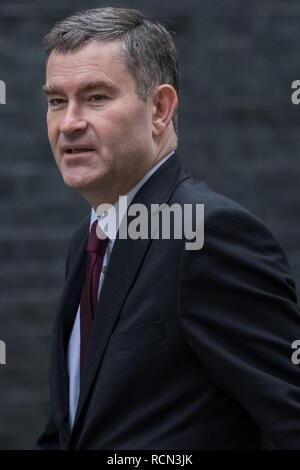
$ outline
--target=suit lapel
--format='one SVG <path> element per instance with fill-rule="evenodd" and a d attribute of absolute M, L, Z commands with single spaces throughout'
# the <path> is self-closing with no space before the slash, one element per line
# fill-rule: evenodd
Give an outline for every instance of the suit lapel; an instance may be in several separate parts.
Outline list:
<path fill-rule="evenodd" d="M 73 429 L 75 428 L 101 363 L 107 345 L 119 317 L 122 307 L 131 288 L 134 283 L 141 265 L 151 242 L 151 239 L 123 240 L 117 238 L 114 244 L 96 312 L 94 324 L 90 339 L 90 344 L 87 353 L 86 362 L 87 366 L 83 377 L 79 400 Z M 179 163 L 175 154 L 153 174 L 137 194 L 132 202 L 143 204 L 150 210 L 151 203 L 162 203 L 168 200 L 171 194 L 179 182 L 190 177 Z"/>

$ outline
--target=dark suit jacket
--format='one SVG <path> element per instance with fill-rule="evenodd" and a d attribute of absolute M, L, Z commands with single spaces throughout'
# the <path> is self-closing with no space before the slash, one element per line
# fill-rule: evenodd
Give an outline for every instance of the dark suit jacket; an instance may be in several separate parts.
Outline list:
<path fill-rule="evenodd" d="M 203 249 L 196 251 L 185 251 L 185 240 L 116 240 L 104 282 L 87 357 L 88 366 L 85 372 L 74 426 L 71 433 L 68 426 L 68 380 L 66 370 L 66 354 L 70 334 L 79 302 L 85 271 L 85 252 L 89 227 L 89 216 L 74 234 L 70 245 L 66 267 L 66 282 L 54 328 L 50 374 L 51 405 L 48 423 L 37 444 L 38 449 L 232 449 L 260 448 L 262 435 L 278 449 L 300 448 L 300 369 L 291 362 L 291 343 L 300 337 L 300 320 L 293 283 L 290 277 L 286 258 L 279 244 L 261 221 L 237 203 L 213 191 L 203 182 L 189 177 L 176 154 L 161 166 L 139 191 L 134 200 L 149 207 L 151 203 L 205 204 L 205 236 Z"/>

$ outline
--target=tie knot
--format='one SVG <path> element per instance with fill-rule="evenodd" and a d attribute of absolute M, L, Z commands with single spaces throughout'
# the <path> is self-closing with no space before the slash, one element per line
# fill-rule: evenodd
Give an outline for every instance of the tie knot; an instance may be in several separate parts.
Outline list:
<path fill-rule="evenodd" d="M 101 230 L 100 227 L 97 229 L 98 221 L 96 220 L 92 225 L 88 240 L 87 251 L 100 254 L 101 254 L 103 257 L 109 240 L 107 236 L 104 240 L 98 237 L 97 231 L 99 234 Z"/>

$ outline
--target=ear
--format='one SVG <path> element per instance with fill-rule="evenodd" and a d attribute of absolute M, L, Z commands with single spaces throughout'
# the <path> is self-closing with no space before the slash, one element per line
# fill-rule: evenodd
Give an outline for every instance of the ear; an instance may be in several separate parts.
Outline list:
<path fill-rule="evenodd" d="M 177 94 L 174 88 L 170 85 L 166 84 L 163 84 L 155 88 L 153 95 L 153 105 L 152 128 L 152 136 L 159 136 L 163 133 L 170 123 L 178 105 L 178 99 Z"/>

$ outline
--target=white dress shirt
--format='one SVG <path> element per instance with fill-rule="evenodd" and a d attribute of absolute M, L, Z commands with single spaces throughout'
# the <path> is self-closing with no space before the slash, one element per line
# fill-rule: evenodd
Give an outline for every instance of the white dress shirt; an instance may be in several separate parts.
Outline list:
<path fill-rule="evenodd" d="M 69 342 L 68 349 L 67 361 L 69 381 L 69 424 L 71 429 L 73 427 L 76 411 L 80 390 L 80 307 L 79 305 Z M 99 218 L 93 208 L 92 210 L 90 224 L 90 230 L 94 221 L 98 218 L 99 224 L 102 230 L 108 235 L 109 241 L 106 250 L 103 262 L 103 267 L 107 266 L 122 217 L 125 214 L 120 214 L 120 218 L 117 217 L 116 224 L 106 224 L 106 215 Z M 172 152 L 157 163 L 127 194 L 127 209 L 136 194 L 149 178 L 174 152 Z M 105 274 L 101 271 L 98 292 L 98 297 L 101 290 Z M 118 216 L 119 200 L 113 205 Z M 108 212 L 107 210 L 109 218 L 109 209 Z"/>

